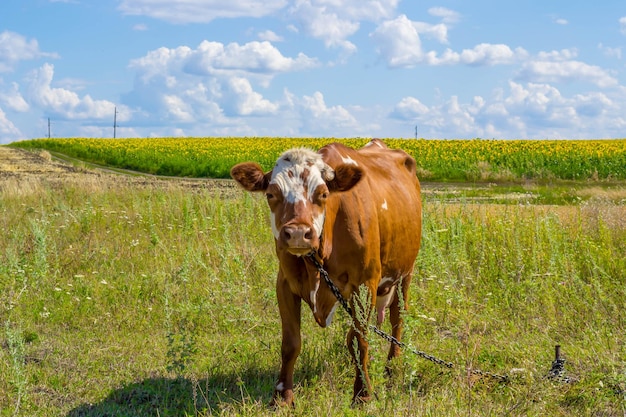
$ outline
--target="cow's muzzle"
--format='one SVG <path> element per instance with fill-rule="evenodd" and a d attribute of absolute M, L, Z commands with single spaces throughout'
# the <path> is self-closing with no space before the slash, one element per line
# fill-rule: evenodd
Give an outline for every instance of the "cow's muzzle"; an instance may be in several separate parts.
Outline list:
<path fill-rule="evenodd" d="M 302 256 L 316 250 L 319 241 L 315 232 L 311 226 L 304 224 L 287 224 L 281 230 L 280 235 L 280 239 L 288 252 L 294 255 Z"/>

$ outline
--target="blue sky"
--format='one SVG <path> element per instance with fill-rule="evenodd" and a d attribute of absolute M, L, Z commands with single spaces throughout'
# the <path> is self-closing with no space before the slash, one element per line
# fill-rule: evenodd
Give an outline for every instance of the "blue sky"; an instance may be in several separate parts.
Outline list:
<path fill-rule="evenodd" d="M 114 110 L 117 106 L 117 137 L 203 136 L 415 137 L 436 138 L 626 138 L 626 3 L 622 0 L 515 1 L 480 0 L 422 1 L 410 0 L 115 0 L 2 0 L 0 7 L 0 143 L 46 136 L 50 117 L 52 137 L 113 137 Z"/>

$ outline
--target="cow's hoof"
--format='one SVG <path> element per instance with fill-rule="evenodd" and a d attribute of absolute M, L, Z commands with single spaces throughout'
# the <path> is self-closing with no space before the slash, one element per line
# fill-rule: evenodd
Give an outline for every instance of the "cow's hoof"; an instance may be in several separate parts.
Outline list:
<path fill-rule="evenodd" d="M 288 390 L 280 391 L 276 390 L 270 403 L 270 407 L 275 408 L 279 408 L 288 407 L 295 408 L 294 396 L 292 390 Z"/>
<path fill-rule="evenodd" d="M 352 403 L 352 407 L 358 407 L 366 403 L 370 402 L 372 398 L 370 395 L 362 396 L 361 395 L 353 398 Z"/>

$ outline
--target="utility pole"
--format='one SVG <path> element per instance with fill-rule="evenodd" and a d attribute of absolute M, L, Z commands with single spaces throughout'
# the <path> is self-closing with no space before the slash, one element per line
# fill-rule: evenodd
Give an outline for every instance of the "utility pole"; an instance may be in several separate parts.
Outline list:
<path fill-rule="evenodd" d="M 116 132 L 117 122 L 116 124 L 117 112 L 118 114 L 117 109 L 115 105 L 114 110 L 114 123 L 113 125 L 114 129 L 114 133 L 113 137 L 115 140 L 116 136 Z"/>
<path fill-rule="evenodd" d="M 48 118 L 48 139 L 52 138 L 51 137 L 51 124 L 49 116 Z"/>
<path fill-rule="evenodd" d="M 417 124 L 415 127 L 415 138 L 417 141 L 418 128 Z"/>

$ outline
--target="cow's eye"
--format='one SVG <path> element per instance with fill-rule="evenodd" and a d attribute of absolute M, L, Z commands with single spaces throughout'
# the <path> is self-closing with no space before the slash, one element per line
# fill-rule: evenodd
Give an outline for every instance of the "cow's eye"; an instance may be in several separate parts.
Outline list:
<path fill-rule="evenodd" d="M 325 202 L 328 197 L 328 193 L 326 192 L 322 192 L 317 195 L 317 200 L 320 202 Z"/>
<path fill-rule="evenodd" d="M 266 198 L 269 200 L 274 199 L 274 195 L 271 193 L 266 193 Z"/>

